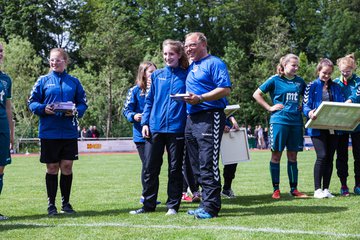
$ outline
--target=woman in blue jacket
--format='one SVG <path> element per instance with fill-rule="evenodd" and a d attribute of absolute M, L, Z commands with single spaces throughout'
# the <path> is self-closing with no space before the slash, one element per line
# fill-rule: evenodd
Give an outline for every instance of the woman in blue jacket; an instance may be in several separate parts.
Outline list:
<path fill-rule="evenodd" d="M 146 163 L 144 167 L 144 185 L 143 194 L 144 200 L 142 208 L 130 212 L 130 214 L 138 214 L 155 211 L 159 185 L 159 178 L 162 162 L 162 156 L 166 147 L 168 157 L 168 189 L 167 187 L 168 198 L 166 203 L 168 210 L 167 215 L 172 215 L 177 213 L 180 205 L 182 193 L 182 166 L 184 146 L 184 131 L 186 119 L 186 106 L 184 101 L 177 101 L 171 98 L 170 95 L 181 93 L 185 93 L 186 89 L 185 85 L 185 81 L 187 74 L 188 61 L 180 41 L 166 40 L 163 43 L 163 58 L 167 67 L 155 71 L 151 76 L 151 86 L 148 94 L 141 122 L 142 127 L 142 134 L 146 141 L 145 145 Z"/>
<path fill-rule="evenodd" d="M 309 128 L 307 131 L 312 140 L 316 153 L 317 158 L 314 167 L 314 183 L 315 187 L 314 198 L 330 198 L 334 197 L 329 190 L 330 183 L 333 167 L 333 158 L 338 142 L 338 136 L 337 132 L 326 130 Z M 305 91 L 303 107 L 303 111 L 306 117 L 316 121 L 316 116 L 313 114 L 323 101 L 339 102 L 343 102 L 344 100 L 340 87 L 331 80 L 331 75 L 334 69 L 334 65 L 330 60 L 325 58 L 320 61 L 316 70 L 318 77 L 317 79 L 310 83 L 308 85 Z"/>
<path fill-rule="evenodd" d="M 141 182 L 144 187 L 143 178 L 143 173 L 145 161 L 145 151 L 144 153 L 145 145 L 145 140 L 142 136 L 142 128 L 141 124 L 142 114 L 144 109 L 145 103 L 145 98 L 147 91 L 150 87 L 151 83 L 151 75 L 156 69 L 156 65 L 149 61 L 145 61 L 140 64 L 138 70 L 137 76 L 135 81 L 136 85 L 129 89 L 123 110 L 123 114 L 129 122 L 133 123 L 133 140 L 135 144 L 142 163 Z M 141 204 L 143 201 L 143 197 L 140 200 Z"/>
<path fill-rule="evenodd" d="M 61 171 L 60 182 L 60 187 L 62 198 L 62 212 L 71 214 L 75 212 L 69 202 L 73 176 L 72 173 L 73 160 L 78 160 L 78 149 L 77 140 L 78 136 L 77 125 L 77 118 L 81 118 L 84 114 L 87 108 L 86 94 L 79 80 L 66 72 L 66 67 L 69 61 L 67 53 L 62 48 L 55 48 L 50 51 L 49 65 L 50 63 L 50 72 L 46 75 L 39 78 L 32 89 L 28 104 L 31 111 L 40 117 L 39 126 L 39 137 L 41 141 L 41 149 L 40 162 L 45 163 L 47 168 L 46 175 L 46 186 L 48 198 L 48 216 L 59 214 L 55 205 L 55 200 L 58 187 L 58 172 Z M 64 103 L 73 104 L 73 110 L 58 111 L 53 107 L 58 103 Z"/>
<path fill-rule="evenodd" d="M 343 132 L 343 134 L 339 136 L 339 142 L 337 150 L 337 157 L 336 162 L 337 174 L 340 180 L 341 184 L 340 194 L 343 196 L 349 196 L 349 189 L 347 185 L 348 169 L 348 153 L 349 137 L 351 137 L 352 143 L 352 151 L 354 159 L 354 174 L 355 182 L 353 190 L 356 195 L 360 195 L 360 124 L 351 132 Z M 350 54 L 337 60 L 337 64 L 340 71 L 342 75 L 333 81 L 340 86 L 340 87 L 345 98 L 345 101 L 349 103 L 359 103 L 360 93 L 360 77 L 353 72 L 356 70 L 356 64 L 354 54 Z"/>

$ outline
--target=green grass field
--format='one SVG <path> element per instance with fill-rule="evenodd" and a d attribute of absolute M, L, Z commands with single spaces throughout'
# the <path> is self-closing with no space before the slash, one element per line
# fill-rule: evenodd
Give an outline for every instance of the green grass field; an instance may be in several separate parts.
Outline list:
<path fill-rule="evenodd" d="M 0 199 L 0 212 L 10 218 L 0 223 L 0 239 L 273 239 L 360 239 L 359 217 L 360 213 L 360 196 L 352 195 L 346 198 L 337 195 L 340 187 L 335 169 L 330 189 L 338 196 L 333 199 L 294 199 L 288 195 L 289 189 L 286 170 L 286 161 L 283 161 L 281 169 L 281 184 L 282 198 L 278 201 L 271 199 L 272 188 L 268 169 L 270 152 L 266 151 L 252 151 L 250 162 L 243 162 L 238 165 L 237 174 L 233 184 L 233 188 L 238 197 L 234 199 L 223 199 L 220 217 L 208 220 L 198 220 L 186 214 L 187 209 L 197 208 L 197 204 L 189 203 L 182 203 L 178 216 L 165 216 L 166 186 L 167 172 L 165 163 L 162 170 L 159 199 L 162 203 L 158 207 L 156 212 L 134 216 L 127 213 L 142 206 L 138 203 L 141 191 L 140 176 L 140 161 L 137 154 L 84 155 L 74 164 L 74 178 L 71 203 L 78 212 L 76 215 L 62 215 L 51 218 L 47 217 L 47 203 L 44 178 L 45 166 L 39 163 L 38 156 L 13 156 L 13 163 L 6 168 L 5 172 L 3 193 Z M 313 195 L 313 166 L 315 155 L 314 151 L 307 151 L 299 154 L 299 190 Z M 352 159 L 350 159 L 350 168 L 349 187 L 353 185 Z M 60 192 L 56 201 L 60 207 Z"/>

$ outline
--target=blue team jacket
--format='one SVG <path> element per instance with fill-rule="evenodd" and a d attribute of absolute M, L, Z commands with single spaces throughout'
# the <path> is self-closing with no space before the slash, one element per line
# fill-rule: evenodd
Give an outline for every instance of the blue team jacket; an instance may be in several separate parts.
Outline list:
<path fill-rule="evenodd" d="M 152 133 L 183 133 L 184 131 L 186 119 L 186 105 L 184 101 L 176 101 L 169 96 L 178 93 L 185 93 L 186 89 L 185 82 L 187 74 L 187 71 L 179 67 L 173 68 L 167 66 L 167 67 L 154 71 L 151 76 L 152 83 L 148 94 L 145 101 L 145 105 L 141 123 L 141 126 L 148 125 Z"/>
<path fill-rule="evenodd" d="M 48 74 L 39 78 L 32 89 L 28 103 L 29 108 L 32 112 L 40 117 L 39 126 L 39 138 L 44 139 L 74 139 L 78 138 L 77 121 L 74 121 L 74 117 L 70 117 L 51 115 L 44 114 L 46 105 L 58 102 L 65 102 L 70 101 L 75 103 L 78 113 L 78 117 L 81 118 L 84 114 L 88 106 L 87 105 L 86 94 L 79 80 L 76 78 L 66 73 L 66 71 L 59 73 L 53 71 Z"/>
<path fill-rule="evenodd" d="M 359 95 L 358 90 L 359 92 L 360 81 L 360 77 L 355 74 L 353 74 L 351 78 L 347 80 L 347 85 L 345 85 L 342 79 L 342 77 L 337 78 L 333 81 L 341 87 L 341 90 L 345 98 L 345 101 L 349 99 L 351 99 L 353 103 L 358 103 L 359 99 L 358 100 Z"/>
<path fill-rule="evenodd" d="M 340 86 L 343 94 L 345 98 L 345 101 L 349 99 L 354 103 L 360 103 L 360 77 L 355 74 L 353 74 L 351 78 L 347 80 L 347 85 L 344 84 L 342 77 L 337 78 L 333 81 L 336 83 Z M 360 123 L 354 130 L 353 132 L 360 132 Z"/>
<path fill-rule="evenodd" d="M 134 115 L 138 113 L 143 113 L 145 102 L 145 94 L 138 85 L 135 86 L 129 89 L 123 110 L 123 114 L 129 122 L 133 123 L 133 141 L 136 142 L 145 142 L 145 140 L 142 136 L 142 127 L 140 122 L 136 122 L 134 119 Z"/>
<path fill-rule="evenodd" d="M 310 111 L 319 107 L 322 102 L 322 91 L 324 84 L 323 80 L 322 82 L 319 78 L 308 84 L 305 90 L 305 92 L 303 100 L 303 112 L 306 117 L 309 118 L 308 115 Z M 340 88 L 338 84 L 333 83 L 330 79 L 329 81 L 331 81 L 330 85 L 330 93 L 332 97 L 332 101 L 335 102 L 344 102 L 345 100 Z M 320 131 L 321 130 L 317 129 L 307 128 L 307 132 L 309 136 L 318 136 L 320 135 Z"/>

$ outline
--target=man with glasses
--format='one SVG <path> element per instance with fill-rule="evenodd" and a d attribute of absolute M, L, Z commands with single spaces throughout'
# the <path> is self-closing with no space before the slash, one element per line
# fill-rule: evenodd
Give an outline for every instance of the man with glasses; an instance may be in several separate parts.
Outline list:
<path fill-rule="evenodd" d="M 188 214 L 193 215 L 199 219 L 206 219 L 216 217 L 221 207 L 221 186 L 219 168 L 219 154 L 221 138 L 223 133 L 226 118 L 223 110 L 226 106 L 226 96 L 230 94 L 231 89 L 231 84 L 227 68 L 224 62 L 218 58 L 209 54 L 207 48 L 207 40 L 204 34 L 199 32 L 193 32 L 185 35 L 185 51 L 191 63 L 186 81 L 186 90 L 190 95 L 184 99 L 187 103 L 187 112 L 189 115 L 187 119 L 185 133 L 186 145 L 195 176 L 202 187 L 202 201 L 198 209 L 188 211 Z"/>

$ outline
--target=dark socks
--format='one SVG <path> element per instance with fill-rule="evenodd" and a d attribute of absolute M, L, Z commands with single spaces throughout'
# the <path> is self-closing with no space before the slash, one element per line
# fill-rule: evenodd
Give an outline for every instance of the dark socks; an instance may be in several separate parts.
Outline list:
<path fill-rule="evenodd" d="M 1 194 L 3 186 L 3 178 L 4 174 L 1 174 L 0 177 L 0 194 Z"/>
<path fill-rule="evenodd" d="M 347 186 L 347 178 L 340 178 L 341 185 L 343 186 Z"/>
<path fill-rule="evenodd" d="M 73 174 L 67 175 L 65 175 L 61 174 L 60 181 L 60 186 L 62 198 L 62 203 L 63 205 L 67 203 L 69 203 L 71 188 L 72 184 Z"/>
<path fill-rule="evenodd" d="M 54 175 L 46 173 L 46 186 L 48 198 L 48 204 L 51 205 L 49 204 L 55 205 L 55 201 L 57 192 L 58 184 L 58 174 Z"/>
<path fill-rule="evenodd" d="M 274 191 L 279 189 L 280 173 L 280 165 L 281 164 L 277 163 L 270 162 L 270 170 Z"/>
<path fill-rule="evenodd" d="M 232 178 L 224 178 L 224 181 L 223 190 L 230 190 L 231 188 L 232 182 Z"/>
<path fill-rule="evenodd" d="M 292 162 L 288 161 L 287 169 L 288 173 L 289 182 L 290 184 L 291 192 L 297 188 L 298 180 L 298 173 L 297 162 Z"/>

